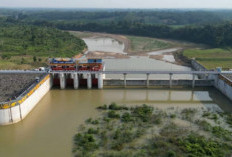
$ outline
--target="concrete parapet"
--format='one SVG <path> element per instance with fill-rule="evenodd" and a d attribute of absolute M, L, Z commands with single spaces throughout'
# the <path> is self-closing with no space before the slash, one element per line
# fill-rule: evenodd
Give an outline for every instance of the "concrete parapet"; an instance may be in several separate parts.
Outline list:
<path fill-rule="evenodd" d="M 24 119 L 32 110 L 38 103 L 46 93 L 50 90 L 51 86 L 52 86 L 50 77 L 48 77 L 34 92 L 21 103 L 13 107 L 8 108 L 0 110 L 0 125 L 7 125 L 11 124 L 16 123 Z"/>

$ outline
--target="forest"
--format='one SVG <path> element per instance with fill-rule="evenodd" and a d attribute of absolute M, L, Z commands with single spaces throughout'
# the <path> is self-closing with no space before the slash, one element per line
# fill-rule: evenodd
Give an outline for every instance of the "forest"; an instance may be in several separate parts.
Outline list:
<path fill-rule="evenodd" d="M 25 55 L 44 56 L 48 57 L 51 56 L 62 57 L 60 56 L 67 57 L 71 57 L 77 54 L 82 52 L 86 46 L 83 40 L 80 39 L 73 36 L 68 33 L 54 28 L 44 27 L 33 26 L 25 24 L 13 24 L 8 22 L 4 22 L 0 24 L 0 49 L 2 58 L 9 58 L 16 55 Z"/>
<path fill-rule="evenodd" d="M 103 10 L 69 10 L 48 10 L 29 10 L 12 10 L 8 12 L 6 10 L 0 11 L 0 15 L 5 16 L 5 21 L 13 23 L 21 23 L 39 26 L 54 27 L 63 30 L 87 31 L 96 32 L 105 32 L 110 33 L 143 36 L 170 39 L 181 40 L 204 44 L 214 47 L 231 47 L 232 39 L 232 14 L 232 10 Z"/>

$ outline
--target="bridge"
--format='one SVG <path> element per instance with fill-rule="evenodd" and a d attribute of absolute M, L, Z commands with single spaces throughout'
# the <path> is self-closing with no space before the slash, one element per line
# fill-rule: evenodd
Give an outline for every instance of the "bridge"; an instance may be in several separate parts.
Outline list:
<path fill-rule="evenodd" d="M 208 70 L 202 71 L 161 71 L 157 70 L 153 71 L 130 70 L 124 71 L 126 70 L 116 70 L 94 71 L 49 71 L 51 70 L 45 71 L 22 70 L 0 70 L 0 74 L 3 73 L 8 73 L 6 74 L 15 73 L 20 74 L 20 73 L 24 74 L 39 73 L 46 73 L 51 75 L 53 79 L 59 79 L 60 89 L 66 89 L 67 79 L 72 80 L 74 89 L 78 89 L 80 84 L 80 80 L 86 80 L 87 88 L 91 90 L 93 83 L 94 79 L 99 89 L 103 88 L 103 85 L 114 86 L 118 86 L 118 85 L 126 87 L 127 86 L 134 86 L 139 85 L 148 87 L 152 86 L 165 85 L 170 87 L 175 86 L 181 85 L 186 86 L 184 85 L 190 86 L 190 85 L 194 88 L 196 85 L 201 86 L 207 85 L 206 86 L 212 85 L 215 78 L 214 76 L 222 76 L 226 79 L 231 81 L 231 78 L 228 78 L 228 76 L 232 76 L 232 71 L 206 71 Z M 164 74 L 169 75 L 169 79 L 152 80 L 148 77 L 151 75 L 156 75 L 158 74 Z M 123 79 L 104 79 L 104 74 L 110 74 L 123 75 Z M 146 76 L 146 79 L 131 79 L 127 78 L 127 74 L 141 74 Z M 192 75 L 192 79 L 173 79 L 173 75 Z M 201 76 L 201 79 L 199 79 L 195 76 Z"/>

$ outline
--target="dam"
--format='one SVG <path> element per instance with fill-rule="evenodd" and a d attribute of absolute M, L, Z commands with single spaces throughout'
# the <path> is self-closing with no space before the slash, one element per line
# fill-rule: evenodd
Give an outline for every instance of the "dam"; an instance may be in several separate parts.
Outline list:
<path fill-rule="evenodd" d="M 81 125 L 84 119 L 91 117 L 95 117 L 99 114 L 96 108 L 100 105 L 115 102 L 119 104 L 138 105 L 145 103 L 154 107 L 166 109 L 175 107 L 182 108 L 205 108 L 209 110 L 232 112 L 231 101 L 231 71 L 209 71 L 202 69 L 197 63 L 193 62 L 196 68 L 194 71 L 180 70 L 128 70 L 130 69 L 122 70 L 108 69 L 99 71 L 87 70 L 79 71 L 75 69 L 69 70 L 32 71 L 22 70 L 6 70 L 0 71 L 0 80 L 6 79 L 2 84 L 9 81 L 9 77 L 1 78 L 4 76 L 12 75 L 12 82 L 21 78 L 29 81 L 16 83 L 22 84 L 22 88 L 17 92 L 11 96 L 10 91 L 5 97 L 4 101 L 1 105 L 0 113 L 1 119 L 1 125 L 6 125 L 8 126 L 0 126 L 0 137 L 2 141 L 0 144 L 0 155 L 4 156 L 8 155 L 13 156 L 71 156 L 72 143 L 70 141 L 76 131 L 76 126 Z M 103 83 L 101 89 L 98 85 L 99 73 L 102 78 Z M 34 148 L 27 151 L 21 151 L 29 147 Z M 10 151 L 13 146 L 15 151 Z M 162 80 L 161 75 L 165 75 Z"/>
<path fill-rule="evenodd" d="M 160 87 L 164 88 L 189 87 L 193 88 L 198 87 L 215 87 L 231 100 L 232 100 L 232 92 L 231 71 L 160 71 L 108 71 L 104 70 L 104 65 L 101 60 L 89 59 L 87 63 L 82 63 L 78 65 L 80 67 L 76 67 L 73 60 L 52 61 L 49 71 L 0 71 L 2 77 L 5 74 L 18 74 L 31 75 L 35 75 L 39 76 L 32 83 L 13 98 L 8 99 L 8 101 L 2 102 L 0 104 L 0 125 L 6 125 L 16 123 L 24 119 L 32 110 L 36 105 L 49 90 L 54 86 L 59 86 L 60 89 L 64 89 L 68 86 L 76 90 L 84 87 L 88 89 L 97 88 L 99 89 L 111 87 L 116 88 L 130 88 L 128 87 L 137 88 L 156 88 Z M 168 75 L 169 79 L 158 80 L 156 79 L 150 79 L 150 75 L 160 75 L 158 74 Z M 122 75 L 124 79 L 105 79 L 106 74 Z M 146 79 L 128 79 L 126 75 L 134 75 L 138 74 L 146 76 Z M 191 75 L 193 79 L 173 79 L 173 75 Z"/>

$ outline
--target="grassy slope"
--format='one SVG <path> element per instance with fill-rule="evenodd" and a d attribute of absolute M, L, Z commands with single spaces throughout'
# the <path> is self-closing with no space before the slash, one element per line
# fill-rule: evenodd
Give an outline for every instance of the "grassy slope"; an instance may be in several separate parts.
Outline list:
<path fill-rule="evenodd" d="M 151 51 L 155 51 L 156 50 L 169 48 L 173 46 L 173 44 L 169 42 L 161 40 L 155 39 L 156 38 L 141 37 L 131 36 L 127 36 L 127 37 L 130 41 L 131 44 L 130 49 L 131 52 L 142 52 L 147 51 L 147 52 Z"/>
<path fill-rule="evenodd" d="M 214 69 L 217 67 L 221 67 L 224 69 L 231 69 L 232 67 L 232 50 L 230 49 L 226 49 L 214 48 L 216 49 L 211 49 L 199 50 L 195 49 L 185 50 L 183 53 L 183 55 L 189 58 L 194 58 L 200 63 L 204 66 L 209 69 Z"/>

